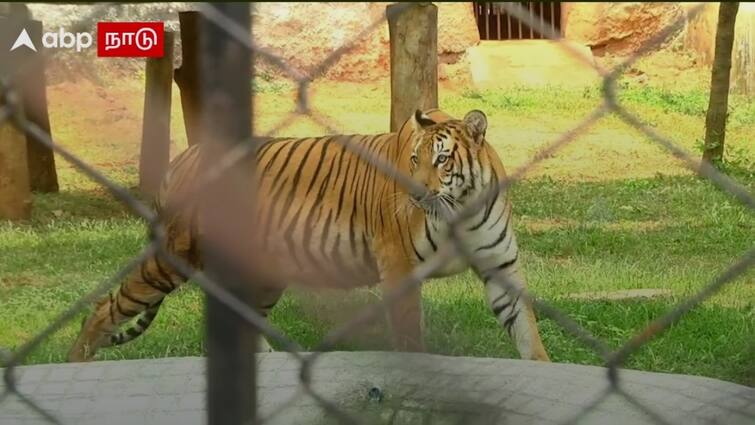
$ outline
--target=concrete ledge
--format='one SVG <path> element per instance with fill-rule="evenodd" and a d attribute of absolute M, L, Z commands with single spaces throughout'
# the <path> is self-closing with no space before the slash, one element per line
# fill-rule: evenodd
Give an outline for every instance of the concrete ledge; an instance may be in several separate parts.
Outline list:
<path fill-rule="evenodd" d="M 324 354 L 314 365 L 311 387 L 319 396 L 367 423 L 392 424 L 558 424 L 575 416 L 604 392 L 608 385 L 605 368 L 565 364 L 546 364 L 522 360 L 455 357 L 422 354 L 381 352 L 335 352 Z M 19 367 L 16 372 L 19 390 L 65 424 L 87 425 L 164 424 L 198 425 L 205 423 L 205 391 L 204 358 L 167 358 L 154 360 L 108 361 L 83 364 L 62 364 Z M 621 374 L 622 388 L 647 408 L 671 424 L 755 424 L 755 389 L 708 378 L 624 370 Z M 303 392 L 299 380 L 299 362 L 286 353 L 269 353 L 258 356 L 261 417 L 271 416 L 269 424 L 319 424 L 340 423 L 310 395 Z M 654 423 L 647 415 L 619 396 L 612 395 L 595 407 L 579 424 L 641 424 Z M 0 401 L 0 424 L 47 424 L 44 419 L 29 408 L 14 394 L 5 394 Z M 0 386 L 0 395 L 7 389 Z"/>

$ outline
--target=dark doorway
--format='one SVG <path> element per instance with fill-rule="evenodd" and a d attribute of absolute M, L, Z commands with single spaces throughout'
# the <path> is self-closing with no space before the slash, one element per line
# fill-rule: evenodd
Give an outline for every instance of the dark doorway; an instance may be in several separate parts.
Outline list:
<path fill-rule="evenodd" d="M 548 38 L 514 17 L 507 14 L 504 9 L 494 3 L 484 2 L 474 2 L 474 9 L 481 40 L 538 39 Z M 548 27 L 560 34 L 561 12 L 561 2 L 516 2 L 529 11 L 534 20 L 542 19 Z"/>

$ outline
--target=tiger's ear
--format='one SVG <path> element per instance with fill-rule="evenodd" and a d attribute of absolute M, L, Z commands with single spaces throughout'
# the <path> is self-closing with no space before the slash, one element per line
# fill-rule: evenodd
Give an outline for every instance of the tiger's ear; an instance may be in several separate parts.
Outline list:
<path fill-rule="evenodd" d="M 412 126 L 415 131 L 422 131 L 428 127 L 436 124 L 436 122 L 432 120 L 429 116 L 424 114 L 421 110 L 417 109 L 412 118 Z"/>
<path fill-rule="evenodd" d="M 483 142 L 487 128 L 487 119 L 485 114 L 479 110 L 472 110 L 466 114 L 463 120 L 467 127 L 475 142 L 479 144 Z"/>

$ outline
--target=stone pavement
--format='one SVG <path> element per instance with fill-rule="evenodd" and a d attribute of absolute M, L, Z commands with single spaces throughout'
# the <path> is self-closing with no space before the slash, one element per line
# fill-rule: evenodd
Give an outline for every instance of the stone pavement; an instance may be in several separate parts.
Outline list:
<path fill-rule="evenodd" d="M 392 424 L 558 424 L 571 419 L 598 398 L 608 387 L 605 368 L 565 364 L 546 364 L 521 360 L 455 357 L 410 353 L 362 352 L 334 352 L 325 354 L 314 364 L 311 387 L 316 394 L 367 423 Z M 167 358 L 154 360 L 106 361 L 83 364 L 61 364 L 18 367 L 16 373 L 19 391 L 34 401 L 64 424 L 85 425 L 166 424 L 197 425 L 205 423 L 205 391 L 204 358 Z M 623 390 L 668 424 L 755 424 L 755 389 L 707 378 L 623 370 L 620 375 Z M 319 424 L 340 423 L 310 395 L 301 390 L 298 361 L 286 353 L 266 353 L 258 356 L 260 414 L 274 424 Z M 618 395 L 611 395 L 582 418 L 580 424 L 640 424 L 655 423 L 651 417 Z M 0 425 L 45 424 L 45 420 L 0 383 Z"/>

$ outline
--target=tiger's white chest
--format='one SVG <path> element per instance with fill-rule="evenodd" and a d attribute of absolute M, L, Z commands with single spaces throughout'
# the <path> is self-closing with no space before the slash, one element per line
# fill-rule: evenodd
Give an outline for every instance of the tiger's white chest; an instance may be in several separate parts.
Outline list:
<path fill-rule="evenodd" d="M 428 220 L 426 225 L 414 232 L 415 247 L 421 262 L 428 259 L 433 256 L 440 247 L 445 244 L 452 243 L 449 239 L 449 231 L 448 227 L 445 223 Z M 469 266 L 469 262 L 462 256 L 457 256 L 443 263 L 444 264 L 429 276 L 433 278 L 444 277 L 454 275 L 465 271 Z"/>
<path fill-rule="evenodd" d="M 473 264 L 484 267 L 488 267 L 500 262 L 502 258 L 507 258 L 517 250 L 515 236 L 510 225 L 509 216 L 510 212 L 505 207 L 505 202 L 496 202 L 488 209 L 482 210 L 459 225 L 458 235 L 460 244 L 470 257 L 459 255 L 444 263 L 431 277 L 443 277 L 453 275 L 464 271 Z M 426 225 L 414 231 L 413 236 L 416 250 L 421 262 L 431 258 L 443 244 L 452 243 L 449 239 L 450 230 L 444 222 L 427 220 Z"/>

